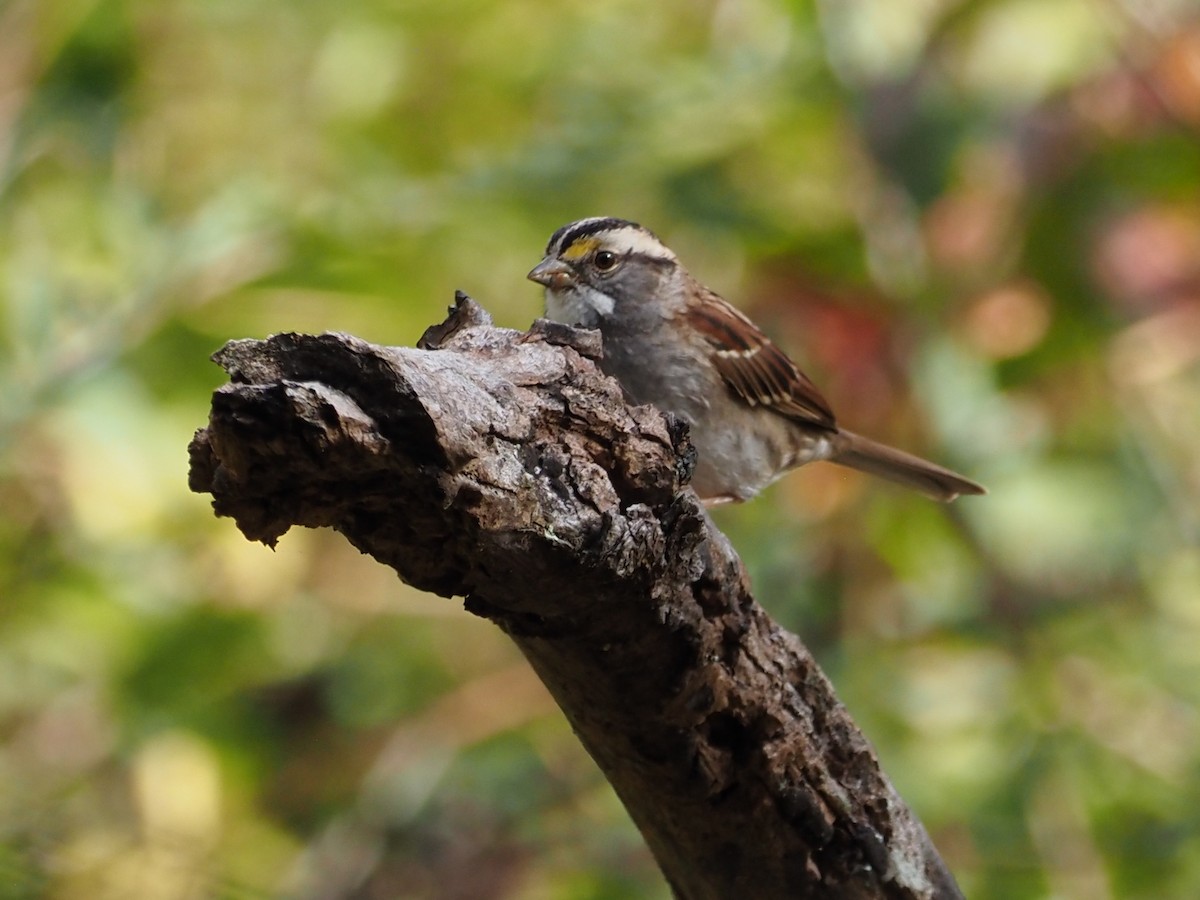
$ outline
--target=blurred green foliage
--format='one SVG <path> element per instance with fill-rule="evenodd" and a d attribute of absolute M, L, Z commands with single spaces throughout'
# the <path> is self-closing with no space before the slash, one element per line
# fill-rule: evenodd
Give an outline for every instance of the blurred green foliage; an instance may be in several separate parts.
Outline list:
<path fill-rule="evenodd" d="M 289 533 L 276 552 L 250 545 L 186 488 L 185 446 L 222 377 L 207 356 L 229 338 L 336 328 L 379 342 L 411 344 L 462 287 L 510 326 L 525 327 L 541 304 L 524 275 L 557 225 L 588 214 L 619 214 L 653 226 L 703 280 L 740 302 L 804 362 L 852 427 L 941 459 L 990 485 L 992 496 L 944 508 L 827 467 L 811 467 L 720 518 L 752 567 L 761 601 L 811 644 L 972 898 L 1194 898 L 1200 883 L 1200 18 L 1194 0 L 878 0 L 544 3 L 527 0 L 352 0 L 342 4 L 248 0 L 6 0 L 0 3 L 0 827 L 0 897 L 666 898 L 667 892 L 633 827 L 533 676 L 499 633 L 449 602 L 417 594 L 329 533 Z"/>

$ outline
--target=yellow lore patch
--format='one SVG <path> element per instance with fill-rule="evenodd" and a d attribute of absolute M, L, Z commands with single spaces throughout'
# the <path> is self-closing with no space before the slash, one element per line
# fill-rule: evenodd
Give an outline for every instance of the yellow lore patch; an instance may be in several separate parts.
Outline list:
<path fill-rule="evenodd" d="M 578 240 L 561 252 L 560 257 L 566 260 L 576 260 L 584 257 L 600 246 L 600 241 L 594 237 L 589 237 Z"/>

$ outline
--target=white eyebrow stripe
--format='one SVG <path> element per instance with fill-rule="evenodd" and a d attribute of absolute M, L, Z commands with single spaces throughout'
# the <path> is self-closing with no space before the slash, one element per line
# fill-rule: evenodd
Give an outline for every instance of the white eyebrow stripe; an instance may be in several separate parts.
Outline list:
<path fill-rule="evenodd" d="M 626 227 L 601 233 L 597 236 L 605 246 L 611 250 L 665 260 L 676 261 L 676 255 L 652 235 L 641 229 Z"/>

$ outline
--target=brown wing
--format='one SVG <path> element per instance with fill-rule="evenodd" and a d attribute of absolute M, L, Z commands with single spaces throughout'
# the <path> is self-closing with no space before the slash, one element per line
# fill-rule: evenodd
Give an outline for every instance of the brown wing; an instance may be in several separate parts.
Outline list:
<path fill-rule="evenodd" d="M 751 406 L 765 406 L 784 416 L 831 429 L 836 428 L 835 420 L 827 402 L 810 379 L 743 314 L 714 293 L 702 288 L 703 300 L 687 312 L 690 325 L 704 337 L 712 348 L 712 360 L 728 386 L 738 397 Z"/>

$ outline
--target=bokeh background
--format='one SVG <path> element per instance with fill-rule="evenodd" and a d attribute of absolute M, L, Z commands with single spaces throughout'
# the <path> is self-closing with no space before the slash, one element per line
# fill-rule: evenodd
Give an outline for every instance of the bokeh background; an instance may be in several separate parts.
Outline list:
<path fill-rule="evenodd" d="M 718 513 L 751 568 L 761 602 L 810 643 L 972 898 L 1193 898 L 1200 893 L 1200 6 L 1193 0 L 683 0 L 544 3 L 540 0 L 0 0 L 0 898 L 666 898 L 668 893 L 620 806 L 522 660 L 496 630 L 449 601 L 418 594 L 330 533 L 293 531 L 274 552 L 248 542 L 186 487 L 186 446 L 222 376 L 207 356 L 228 339 L 288 331 L 346 330 L 380 343 L 411 344 L 464 288 L 509 326 L 527 327 L 542 302 L 524 276 L 554 228 L 581 215 L 618 214 L 653 226 L 701 278 L 750 311 L 815 377 L 849 426 L 947 462 L 990 485 L 992 496 L 945 507 L 828 466 L 796 472 L 752 504 Z"/>

